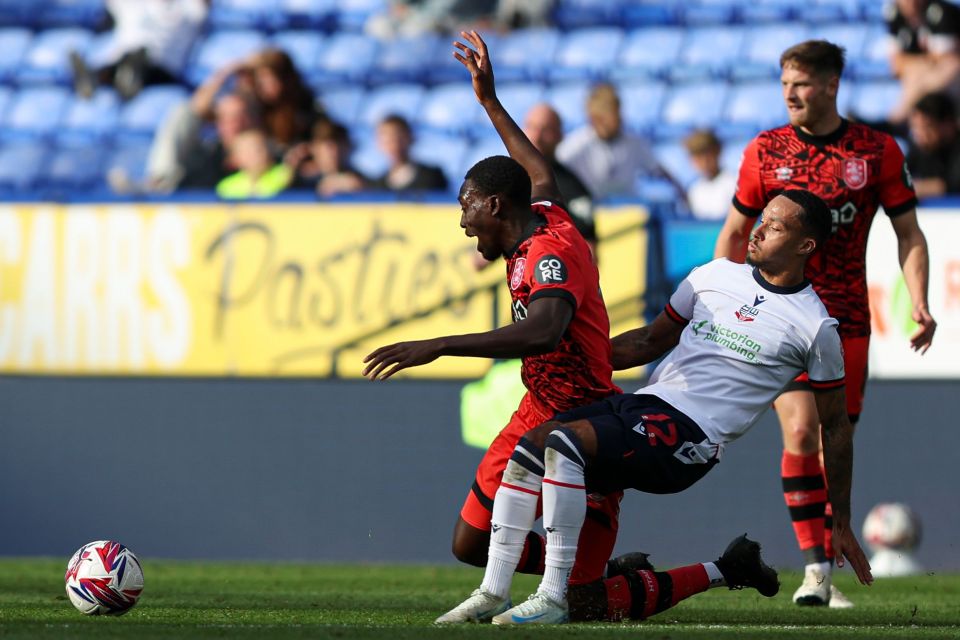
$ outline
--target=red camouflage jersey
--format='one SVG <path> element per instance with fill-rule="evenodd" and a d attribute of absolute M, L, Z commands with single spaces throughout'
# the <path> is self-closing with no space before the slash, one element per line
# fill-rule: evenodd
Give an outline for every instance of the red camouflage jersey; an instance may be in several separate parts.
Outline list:
<path fill-rule="evenodd" d="M 547 201 L 532 204 L 536 218 L 525 230 L 514 249 L 506 253 L 508 286 L 511 294 L 513 322 L 524 321 L 530 303 L 541 297 L 554 296 L 567 300 L 574 307 L 574 314 L 556 349 L 549 353 L 523 358 L 522 380 L 529 392 L 541 405 L 557 413 L 588 404 L 621 391 L 612 381 L 610 326 L 599 284 L 599 275 L 588 246 L 574 226 L 569 214 L 562 207 Z"/>
<path fill-rule="evenodd" d="M 745 149 L 733 204 L 744 215 L 756 217 L 771 199 L 787 188 L 803 188 L 820 196 L 832 210 L 835 231 L 822 248 L 811 257 L 807 265 L 806 274 L 831 315 L 839 321 L 839 331 L 842 337 L 868 336 L 870 332 L 870 316 L 866 278 L 866 247 L 869 230 L 880 205 L 891 218 L 916 208 L 916 197 L 902 152 L 892 137 L 864 125 L 844 121 L 834 133 L 823 136 L 814 136 L 788 125 L 760 133 Z"/>

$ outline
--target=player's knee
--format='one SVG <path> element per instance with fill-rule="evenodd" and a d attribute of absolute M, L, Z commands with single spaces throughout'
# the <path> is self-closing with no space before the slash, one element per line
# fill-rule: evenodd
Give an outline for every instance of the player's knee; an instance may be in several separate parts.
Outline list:
<path fill-rule="evenodd" d="M 783 429 L 784 444 L 786 449 L 792 453 L 800 455 L 809 455 L 817 452 L 820 444 L 819 424 L 803 420 L 789 420 L 784 422 Z"/>
<path fill-rule="evenodd" d="M 546 439 L 551 432 L 563 424 L 555 421 L 548 421 L 526 432 L 519 442 L 525 442 L 533 445 L 536 449 L 543 450 L 546 445 Z"/>
<path fill-rule="evenodd" d="M 547 437 L 545 442 L 546 448 L 554 451 L 574 462 L 580 465 L 584 465 L 586 458 L 582 450 L 582 445 L 578 436 L 574 430 L 564 425 L 560 425 L 551 431 Z"/>
<path fill-rule="evenodd" d="M 452 545 L 452 550 L 453 554 L 459 561 L 472 566 L 481 567 L 485 567 L 487 562 L 487 555 L 488 547 L 477 544 L 473 541 L 460 537 L 455 536 Z"/>

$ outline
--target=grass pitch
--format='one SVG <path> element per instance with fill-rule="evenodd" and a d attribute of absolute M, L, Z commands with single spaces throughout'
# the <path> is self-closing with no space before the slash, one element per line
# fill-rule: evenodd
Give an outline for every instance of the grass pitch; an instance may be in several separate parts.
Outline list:
<path fill-rule="evenodd" d="M 488 625 L 438 629 L 431 625 L 434 618 L 462 600 L 480 582 L 481 570 L 458 567 L 195 563 L 164 561 L 144 562 L 145 592 L 138 606 L 122 617 L 84 617 L 67 600 L 62 583 L 66 560 L 28 559 L 0 559 L 0 637 L 5 638 L 360 638 L 403 639 L 505 637 L 527 640 L 541 638 L 649 638 L 664 639 L 763 638 L 960 638 L 960 574 L 879 580 L 870 589 L 855 585 L 849 571 L 843 570 L 835 583 L 857 603 L 855 610 L 802 609 L 791 604 L 790 595 L 802 577 L 797 573 L 781 572 L 782 592 L 775 598 L 766 600 L 751 590 L 737 591 L 718 589 L 688 599 L 677 607 L 640 623 L 572 625 L 548 628 L 499 629 Z M 536 587 L 536 579 L 521 575 L 515 583 L 514 600 L 522 599 Z"/>

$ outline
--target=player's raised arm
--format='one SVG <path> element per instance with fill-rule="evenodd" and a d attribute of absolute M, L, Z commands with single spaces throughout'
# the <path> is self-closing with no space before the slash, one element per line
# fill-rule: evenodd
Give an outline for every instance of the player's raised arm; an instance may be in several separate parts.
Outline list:
<path fill-rule="evenodd" d="M 453 51 L 453 56 L 466 67 L 471 75 L 473 87 L 478 100 L 483 107 L 512 158 L 522 165 L 531 178 L 532 188 L 531 194 L 534 200 L 561 201 L 561 196 L 555 178 L 548 162 L 530 141 L 504 108 L 496 96 L 493 70 L 486 44 L 476 31 L 469 31 L 460 34 L 473 48 L 461 42 L 455 42 L 454 47 L 460 51 Z"/>
<path fill-rule="evenodd" d="M 830 500 L 833 507 L 833 544 L 836 554 L 836 566 L 843 566 L 845 559 L 849 560 L 853 569 L 861 583 L 868 585 L 873 581 L 870 565 L 851 528 L 851 495 L 853 452 L 853 426 L 848 419 L 844 387 L 816 392 L 816 403 L 822 426 L 824 464 Z"/>
<path fill-rule="evenodd" d="M 670 317 L 663 311 L 651 324 L 631 330 L 619 335 L 612 339 L 612 364 L 614 370 L 622 370 L 650 363 L 662 356 L 678 344 L 682 332 L 686 324 Z"/>

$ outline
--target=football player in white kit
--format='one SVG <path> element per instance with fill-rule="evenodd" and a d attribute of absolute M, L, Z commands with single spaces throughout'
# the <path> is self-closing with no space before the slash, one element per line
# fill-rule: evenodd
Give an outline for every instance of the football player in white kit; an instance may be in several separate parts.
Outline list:
<path fill-rule="evenodd" d="M 762 562 L 758 544 L 741 535 L 718 560 L 663 572 L 636 570 L 568 591 L 567 578 L 574 561 L 588 493 L 606 493 L 629 488 L 660 494 L 683 492 L 720 461 L 723 448 L 748 430 L 790 381 L 805 370 L 810 376 L 823 426 L 824 457 L 834 514 L 833 532 L 838 566 L 848 559 L 862 584 L 873 582 L 869 564 L 850 526 L 853 429 L 846 413 L 842 350 L 836 324 L 803 274 L 806 261 L 829 236 L 832 222 L 829 209 L 818 196 L 800 189 L 784 191 L 767 205 L 748 245 L 747 265 L 719 259 L 693 270 L 674 293 L 664 311 L 650 324 L 613 338 L 613 368 L 623 369 L 651 362 L 670 352 L 654 371 L 647 385 L 633 394 L 621 394 L 563 414 L 527 433 L 517 444 L 494 500 L 489 558 L 482 586 L 460 605 L 438 619 L 437 624 L 492 621 L 497 624 L 537 624 L 617 617 L 643 619 L 711 587 L 754 588 L 767 597 L 777 594 L 777 574 Z M 527 601 L 511 608 L 509 589 L 525 538 L 532 527 L 541 498 L 547 539 L 546 569 L 539 588 Z"/>

